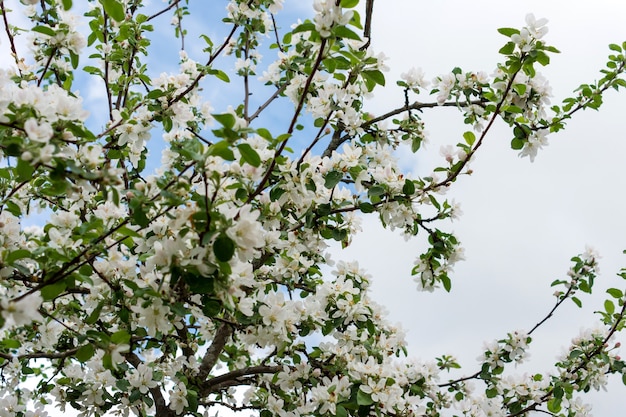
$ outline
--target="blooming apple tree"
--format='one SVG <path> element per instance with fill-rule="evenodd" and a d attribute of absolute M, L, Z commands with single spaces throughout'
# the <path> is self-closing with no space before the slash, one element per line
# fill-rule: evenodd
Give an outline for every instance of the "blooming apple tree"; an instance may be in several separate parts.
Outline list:
<path fill-rule="evenodd" d="M 452 266 L 464 257 L 459 241 L 445 227 L 459 212 L 443 193 L 466 173 L 496 120 L 511 126 L 511 147 L 531 159 L 578 110 L 600 107 L 604 91 L 626 87 L 624 45 L 610 44 L 611 54 L 598 82 L 583 85 L 560 105 L 549 107 L 550 85 L 535 71 L 559 51 L 545 43 L 546 21 L 529 15 L 522 29 L 504 28 L 503 58 L 492 75 L 458 69 L 435 77 L 430 88 L 421 69 L 407 69 L 395 87 L 405 99 L 382 115 L 368 113 L 366 98 L 386 81 L 384 57 L 370 51 L 373 0 L 357 11 L 359 0 L 314 0 L 311 19 L 289 23 L 281 14 L 283 0 L 236 0 L 217 2 L 224 14 L 213 20 L 215 4 L 170 0 L 158 5 L 139 0 L 23 0 L 19 2 L 0 1 L 6 49 L 0 79 L 0 408 L 3 416 L 42 416 L 74 408 L 82 415 L 197 416 L 239 412 L 282 416 L 525 416 L 537 413 L 567 417 L 588 415 L 578 394 L 605 387 L 608 374 L 626 372 L 625 363 L 616 354 L 612 336 L 624 329 L 625 299 L 622 289 L 610 288 L 601 317 L 605 326 L 581 333 L 550 371 L 520 377 L 510 366 L 525 359 L 534 330 L 513 331 L 486 345 L 484 353 L 463 378 L 451 380 L 444 371 L 461 366 L 449 355 L 430 361 L 409 357 L 401 331 L 386 322 L 382 308 L 367 295 L 371 279 L 356 263 L 330 262 L 329 241 L 349 245 L 363 215 L 377 216 L 385 226 L 428 241 L 428 249 L 418 257 L 412 272 L 419 290 L 451 289 Z M 421 112 L 442 107 L 456 108 L 467 127 L 458 144 L 443 148 L 441 164 L 430 176 L 412 177 L 398 167 L 397 151 L 419 153 L 426 138 Z M 574 258 L 570 272 L 557 282 L 555 306 L 546 319 L 562 304 L 592 290 L 598 257 L 590 251 Z M 213 10 L 205 14 L 199 39 L 187 25 L 201 6 Z M 166 51 L 179 48 L 178 65 L 159 73 Z M 84 101 L 78 90 L 99 91 Z M 158 168 L 153 152 L 164 145 Z M 169 34 L 157 42 L 155 36 L 171 27 Z"/>

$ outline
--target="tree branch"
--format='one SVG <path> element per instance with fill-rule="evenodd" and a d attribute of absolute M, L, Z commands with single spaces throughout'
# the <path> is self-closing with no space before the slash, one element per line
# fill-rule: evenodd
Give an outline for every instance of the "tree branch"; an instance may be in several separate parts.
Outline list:
<path fill-rule="evenodd" d="M 174 411 L 169 408 L 162 393 L 160 388 L 158 386 L 153 388 L 149 388 L 150 393 L 154 402 L 156 413 L 155 415 L 159 417 L 173 417 L 176 415 Z M 142 362 L 136 354 L 131 352 L 125 355 L 126 359 L 136 370 Z"/>
<path fill-rule="evenodd" d="M 374 0 L 366 0 L 365 13 L 364 37 L 367 38 L 366 43 L 359 49 L 364 50 L 368 48 L 371 42 L 371 32 L 372 20 Z"/>
<path fill-rule="evenodd" d="M 200 381 L 204 381 L 217 362 L 219 356 L 228 340 L 233 332 L 231 325 L 223 322 L 216 332 L 211 345 L 210 346 L 204 356 L 201 363 L 198 374 L 198 378 Z"/>
<path fill-rule="evenodd" d="M 416 110 L 421 110 L 426 108 L 447 107 L 458 107 L 462 105 L 484 105 L 486 101 L 480 100 L 474 100 L 466 103 L 459 103 L 455 101 L 439 104 L 435 102 L 428 103 L 414 102 L 413 104 L 394 109 L 382 115 L 366 121 L 359 127 L 364 128 L 364 129 L 374 124 L 407 111 Z M 339 146 L 351 138 L 351 135 L 334 135 L 331 141 L 322 155 L 323 157 L 327 157 L 331 156 L 332 152 L 339 148 Z"/>
<path fill-rule="evenodd" d="M 258 366 L 254 366 L 236 370 L 215 377 L 207 381 L 201 388 L 201 396 L 206 396 L 220 386 L 227 384 L 228 386 L 239 385 L 243 383 L 240 378 L 253 375 L 266 374 L 274 374 L 283 370 L 283 366 L 275 365 L 262 365 Z"/>

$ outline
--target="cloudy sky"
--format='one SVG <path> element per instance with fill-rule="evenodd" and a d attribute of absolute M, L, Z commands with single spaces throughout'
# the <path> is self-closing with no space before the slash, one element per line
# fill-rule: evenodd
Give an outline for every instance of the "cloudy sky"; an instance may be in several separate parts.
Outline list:
<path fill-rule="evenodd" d="M 582 328 L 597 322 L 592 312 L 601 308 L 606 287 L 624 287 L 624 281 L 614 275 L 626 262 L 626 234 L 623 157 L 626 151 L 626 93 L 608 92 L 602 111 L 577 114 L 565 131 L 550 136 L 550 143 L 532 163 L 509 148 L 511 135 L 503 125 L 493 130 L 472 164 L 474 175 L 459 179 L 447 195 L 462 204 L 463 217 L 450 225 L 465 246 L 467 259 L 455 268 L 452 293 L 418 293 L 410 275 L 411 265 L 423 246 L 419 240 L 406 242 L 402 237 L 381 229 L 373 218 L 364 220 L 362 233 L 340 257 L 357 260 L 374 276 L 373 297 L 388 308 L 391 321 L 403 324 L 412 354 L 430 358 L 445 353 L 457 355 L 468 374 L 474 372 L 483 341 L 501 338 L 514 329 L 529 329 L 546 315 L 556 301 L 549 283 L 564 277 L 570 265 L 569 259 L 591 245 L 603 256 L 594 296 L 584 300 L 582 312 L 573 303 L 566 305 L 534 337 L 531 360 L 520 372 L 534 373 L 548 370 L 555 357 Z M 433 2 L 409 0 L 388 0 L 375 2 L 375 21 L 372 38 L 375 49 L 389 56 L 389 81 L 412 66 L 421 67 L 431 79 L 458 66 L 465 70 L 492 72 L 500 58 L 497 52 L 506 41 L 496 28 L 523 26 L 526 13 L 549 19 L 549 32 L 543 40 L 562 51 L 542 73 L 551 81 L 556 105 L 580 84 L 595 81 L 609 54 L 607 44 L 626 41 L 625 2 L 605 0 L 593 2 L 531 1 L 517 2 L 452 0 Z M 438 108 L 424 114 L 430 136 L 429 152 L 419 158 L 403 155 L 403 161 L 414 173 L 427 174 L 438 160 L 440 145 L 459 143 L 463 129 L 459 115 L 452 110 Z M 610 392 L 587 397 L 596 417 L 621 415 L 626 389 L 616 377 Z M 388 81 L 388 88 L 378 93 L 370 106 L 380 112 L 402 101 L 401 91 Z"/>

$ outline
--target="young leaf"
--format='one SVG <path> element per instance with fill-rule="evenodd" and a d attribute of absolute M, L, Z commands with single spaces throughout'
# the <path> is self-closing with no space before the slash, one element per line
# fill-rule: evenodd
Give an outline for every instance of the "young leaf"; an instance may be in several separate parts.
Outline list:
<path fill-rule="evenodd" d="M 340 6 L 343 8 L 353 8 L 357 6 L 359 2 L 359 0 L 341 0 Z"/>
<path fill-rule="evenodd" d="M 335 187 L 341 180 L 343 177 L 343 173 L 338 171 L 332 171 L 328 172 L 325 177 L 325 186 L 327 189 L 331 189 Z"/>
<path fill-rule="evenodd" d="M 338 26 L 333 29 L 333 33 L 334 33 L 336 37 L 346 39 L 361 40 L 360 36 L 356 33 L 350 29 L 349 29 L 345 26 Z"/>
<path fill-rule="evenodd" d="M 498 32 L 506 36 L 510 37 L 514 34 L 518 34 L 521 32 L 517 29 L 513 28 L 500 28 L 499 27 Z"/>
<path fill-rule="evenodd" d="M 56 283 L 44 286 L 41 290 L 41 295 L 44 300 L 52 300 L 65 291 L 66 287 L 66 283 L 63 281 L 61 281 Z"/>
<path fill-rule="evenodd" d="M 93 356 L 95 352 L 95 348 L 92 344 L 88 343 L 88 344 L 81 346 L 76 353 L 75 357 L 79 362 L 83 363 L 87 361 Z"/>
<path fill-rule="evenodd" d="M 120 22 L 124 20 L 126 16 L 125 14 L 125 10 L 123 5 L 120 1 L 116 0 L 100 0 L 106 13 L 117 22 Z"/>
<path fill-rule="evenodd" d="M 223 114 L 213 114 L 214 119 L 228 129 L 232 129 L 234 127 L 236 120 L 233 114 L 229 113 L 225 113 Z"/>
<path fill-rule="evenodd" d="M 464 138 L 466 142 L 469 146 L 471 146 L 475 143 L 476 137 L 474 133 L 470 131 L 466 131 L 463 135 Z"/>
<path fill-rule="evenodd" d="M 363 71 L 362 75 L 366 80 L 370 80 L 374 82 L 379 85 L 384 86 L 385 84 L 385 79 L 384 75 L 381 71 L 377 70 L 373 70 L 371 71 Z"/>
<path fill-rule="evenodd" d="M 224 234 L 221 234 L 215 241 L 213 245 L 213 251 L 217 259 L 222 262 L 228 262 L 233 256 L 235 252 L 236 247 L 234 242 L 230 238 Z"/>
<path fill-rule="evenodd" d="M 260 166 L 261 162 L 260 156 L 258 154 L 250 145 L 246 143 L 241 144 L 237 145 L 238 150 L 239 150 L 244 161 L 253 166 L 256 167 Z"/>
<path fill-rule="evenodd" d="M 54 30 L 47 26 L 36 26 L 32 28 L 32 31 L 47 35 L 51 37 L 53 37 L 57 34 L 56 33 Z"/>

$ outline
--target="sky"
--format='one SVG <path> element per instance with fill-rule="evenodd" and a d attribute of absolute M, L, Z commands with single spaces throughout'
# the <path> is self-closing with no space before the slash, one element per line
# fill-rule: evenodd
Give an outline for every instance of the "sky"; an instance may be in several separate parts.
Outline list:
<path fill-rule="evenodd" d="M 592 312 L 601 308 L 605 288 L 625 286 L 615 274 L 626 262 L 626 222 L 622 220 L 626 209 L 626 179 L 621 169 L 626 151 L 626 93 L 608 92 L 602 111 L 579 113 L 563 132 L 549 136 L 550 145 L 540 152 L 533 164 L 509 148 L 511 135 L 503 125 L 495 126 L 472 164 L 474 175 L 459 179 L 447 194 L 462 205 L 462 218 L 449 225 L 464 245 L 467 260 L 456 265 L 451 292 L 419 293 L 410 275 L 413 262 L 424 247 L 419 238 L 407 242 L 399 235 L 382 229 L 373 217 L 363 218 L 363 231 L 346 250 L 336 254 L 335 259 L 357 260 L 373 277 L 373 298 L 388 308 L 390 321 L 400 323 L 406 332 L 410 355 L 428 358 L 450 353 L 458 357 L 466 374 L 474 373 L 483 342 L 504 337 L 508 331 L 531 328 L 550 310 L 555 301 L 550 282 L 564 277 L 570 265 L 569 259 L 591 245 L 603 256 L 595 295 L 585 299 L 583 312 L 569 302 L 535 335 L 529 363 L 518 370 L 524 372 L 546 371 L 558 353 L 582 328 L 597 322 Z M 596 80 L 609 52 L 606 45 L 626 41 L 626 3 L 618 0 L 504 2 L 500 0 L 443 0 L 439 1 L 381 0 L 375 1 L 372 47 L 388 56 L 387 88 L 378 89 L 368 104 L 371 111 L 381 113 L 402 103 L 402 91 L 394 85 L 400 74 L 412 67 L 422 67 L 429 80 L 458 66 L 465 70 L 493 72 L 500 57 L 497 52 L 506 39 L 496 31 L 500 27 L 522 27 L 527 12 L 550 20 L 545 41 L 563 52 L 553 57 L 551 66 L 540 71 L 550 80 L 557 103 L 581 83 Z M 426 174 L 440 159 L 439 146 L 458 143 L 464 130 L 459 114 L 450 109 L 436 108 L 424 113 L 430 140 L 427 151 L 418 158 L 413 155 L 400 155 L 403 166 L 416 174 Z M 587 397 L 596 417 L 620 416 L 626 388 L 616 379 L 608 392 Z M 304 17 L 311 10 L 300 0 L 285 0 L 285 9 Z M 99 91 L 87 89 L 83 95 L 97 101 Z M 217 104 L 224 90 L 215 90 L 213 99 Z M 187 24 L 202 27 L 192 15 Z M 187 38 L 191 49 L 195 40 Z"/>
<path fill-rule="evenodd" d="M 471 165 L 474 175 L 457 180 L 447 195 L 461 204 L 463 216 L 449 226 L 464 245 L 466 260 L 456 265 L 451 292 L 419 293 L 409 272 L 423 245 L 417 240 L 405 242 L 403 238 L 378 226 L 375 218 L 364 219 L 363 231 L 339 258 L 356 259 L 373 277 L 373 298 L 388 308 L 391 322 L 399 322 L 406 331 L 410 354 L 428 358 L 450 353 L 458 357 L 466 374 L 475 372 L 484 341 L 499 339 L 515 329 L 530 329 L 547 314 L 556 301 L 549 283 L 565 277 L 572 256 L 584 251 L 587 244 L 601 253 L 600 273 L 593 296 L 584 298 L 582 311 L 572 303 L 566 304 L 535 335 L 529 363 L 520 367 L 519 372 L 544 371 L 581 328 L 594 325 L 597 319 L 591 312 L 601 309 L 606 287 L 624 288 L 624 281 L 615 275 L 626 263 L 626 235 L 623 158 L 626 147 L 626 94 L 610 91 L 601 110 L 577 114 L 564 131 L 549 136 L 549 146 L 540 151 L 533 164 L 509 148 L 511 135 L 502 124 L 492 131 Z M 593 82 L 606 62 L 608 44 L 626 41 L 625 15 L 626 3 L 618 1 L 531 1 L 517 2 L 452 0 L 433 2 L 406 0 L 388 0 L 374 3 L 373 48 L 389 57 L 388 89 L 377 92 L 370 108 L 381 112 L 402 101 L 401 91 L 393 86 L 400 73 L 413 66 L 423 68 L 429 80 L 458 66 L 465 70 L 493 72 L 500 57 L 497 51 L 506 41 L 496 28 L 523 26 L 527 12 L 548 20 L 549 33 L 543 39 L 561 51 L 541 73 L 549 78 L 556 105 L 581 83 Z M 404 166 L 419 174 L 428 173 L 440 159 L 439 146 L 458 143 L 464 130 L 460 116 L 453 110 L 437 108 L 423 114 L 431 142 L 424 156 L 401 155 Z M 609 417 L 622 415 L 626 387 L 615 377 L 610 392 L 586 396 L 595 416 Z"/>

